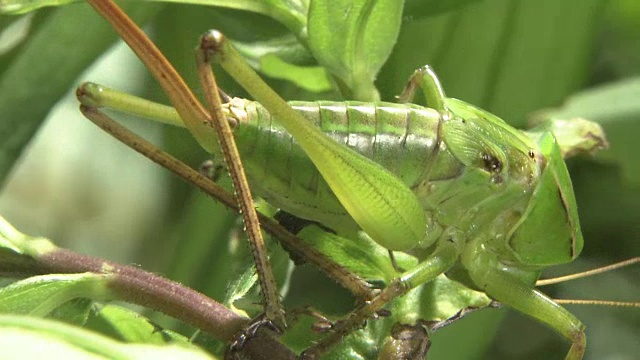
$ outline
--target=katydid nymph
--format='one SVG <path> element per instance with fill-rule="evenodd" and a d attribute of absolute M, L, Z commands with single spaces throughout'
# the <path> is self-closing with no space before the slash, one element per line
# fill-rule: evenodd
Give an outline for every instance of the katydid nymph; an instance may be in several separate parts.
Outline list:
<path fill-rule="evenodd" d="M 390 301 L 444 273 L 450 277 L 548 325 L 572 343 L 566 359 L 582 359 L 586 345 L 584 325 L 566 310 L 533 288 L 542 268 L 574 260 L 579 255 L 583 244 L 573 191 L 559 142 L 549 130 L 528 134 L 511 127 L 495 116 L 464 102 L 446 97 L 436 76 L 428 66 L 417 70 L 401 98 L 402 104 L 345 102 L 286 103 L 254 73 L 219 32 L 208 32 L 202 37 L 199 52 L 199 65 L 204 79 L 210 61 L 219 63 L 256 101 L 235 99 L 221 105 L 214 79 L 206 80 L 210 112 L 202 107 L 166 61 L 153 50 L 149 40 L 108 1 L 90 1 L 130 45 L 166 90 L 176 110 L 152 104 L 146 109 L 128 108 L 117 101 L 110 103 L 101 96 L 108 90 L 88 85 L 78 91 L 85 107 L 105 106 L 132 113 L 150 114 L 169 122 L 184 123 L 205 149 L 217 153 L 210 121 L 231 119 L 238 147 L 253 192 L 277 207 L 300 218 L 317 222 L 336 233 L 314 235 L 335 241 L 359 231 L 389 251 L 407 252 L 421 260 L 416 266 L 398 272 L 397 276 L 343 321 L 336 324 L 326 338 L 303 354 L 308 357 L 319 356 L 378 312 Z M 267 320 L 284 330 L 280 308 L 278 304 L 265 311 Z M 424 93 L 429 108 L 409 104 L 418 88 Z M 257 154 L 267 149 L 269 153 L 269 162 Z"/>

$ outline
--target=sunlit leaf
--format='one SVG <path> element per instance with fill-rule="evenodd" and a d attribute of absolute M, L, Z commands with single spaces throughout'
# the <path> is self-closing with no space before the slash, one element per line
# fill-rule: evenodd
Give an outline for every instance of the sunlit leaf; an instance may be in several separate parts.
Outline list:
<path fill-rule="evenodd" d="M 0 289 L 0 313 L 27 314 L 37 316 L 44 316 L 50 313 L 54 309 L 71 300 L 80 297 L 99 299 L 109 299 L 107 287 L 109 276 L 91 273 L 84 274 L 55 274 L 38 276 L 19 281 Z"/>
<path fill-rule="evenodd" d="M 86 326 L 93 330 L 98 330 L 102 333 L 124 342 L 131 343 L 141 343 L 161 345 L 162 344 L 177 343 L 185 345 L 189 344 L 188 339 L 183 336 L 171 331 L 161 328 L 157 325 L 153 324 L 149 319 L 135 312 L 120 306 L 112 305 L 107 305 L 101 307 L 92 314 Z"/>
<path fill-rule="evenodd" d="M 622 168 L 626 179 L 636 185 L 640 184 L 640 162 L 637 155 L 640 148 L 635 140 L 635 134 L 640 133 L 640 89 L 640 79 L 632 78 L 590 89 L 571 96 L 560 108 L 547 111 L 545 116 L 560 118 L 582 117 L 600 123 L 604 129 L 610 145 L 610 150 L 598 154 L 598 158 L 603 159 L 619 164 Z"/>
<path fill-rule="evenodd" d="M 400 29 L 403 3 L 395 0 L 383 0 L 379 1 L 367 0 L 352 1 L 348 0 L 317 0 L 310 3 L 308 24 L 309 32 L 309 45 L 312 52 L 321 65 L 325 66 L 338 82 L 344 85 L 341 89 L 347 97 L 356 100 L 369 101 L 376 100 L 380 97 L 373 83 L 381 67 L 387 59 L 395 43 Z"/>
<path fill-rule="evenodd" d="M 42 357 L 44 352 L 69 360 L 78 359 L 97 358 L 130 360 L 153 359 L 181 359 L 200 360 L 211 359 L 213 358 L 197 348 L 172 345 L 123 344 L 93 332 L 59 322 L 26 316 L 8 315 L 0 315 L 0 346 L 4 359 L 29 359 Z"/>

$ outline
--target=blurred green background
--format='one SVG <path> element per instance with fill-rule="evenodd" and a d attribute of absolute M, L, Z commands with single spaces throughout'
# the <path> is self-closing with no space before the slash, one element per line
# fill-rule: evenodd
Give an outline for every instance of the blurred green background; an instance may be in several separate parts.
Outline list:
<path fill-rule="evenodd" d="M 247 248 L 241 240 L 228 241 L 238 229 L 236 216 L 105 135 L 81 117 L 72 93 L 80 82 L 89 80 L 166 102 L 165 98 L 126 47 L 119 43 L 104 22 L 85 3 L 46 9 L 21 17 L 0 16 L 0 146 L 0 213 L 23 232 L 49 237 L 62 246 L 125 263 L 136 263 L 194 287 L 220 300 L 236 269 L 230 255 Z M 524 126 L 530 112 L 553 107 L 559 115 L 584 117 L 601 122 L 608 135 L 612 150 L 594 157 L 569 160 L 586 244 L 580 260 L 548 271 L 546 275 L 566 274 L 640 255 L 640 141 L 640 3 L 633 0 L 500 0 L 466 1 L 458 7 L 439 9 L 436 1 L 423 2 L 407 1 L 399 40 L 375 82 L 384 100 L 393 101 L 414 69 L 430 63 L 441 78 L 448 96 L 460 98 L 493 112 L 516 126 Z M 247 42 L 263 40 L 288 32 L 283 26 L 266 17 L 246 12 L 187 5 L 128 2 L 125 7 L 152 35 L 159 46 L 200 94 L 195 77 L 193 48 L 200 33 L 214 26 L 232 39 Z M 485 310 L 473 314 L 435 334 L 429 359 L 519 359 L 562 358 L 567 348 L 565 341 L 534 321 L 507 310 Z M 589 359 L 635 359 L 640 351 L 640 312 L 636 309 L 572 306 L 568 307 L 587 325 Z M 638 300 L 640 271 L 637 267 L 544 289 L 555 298 Z M 184 130 L 163 127 L 132 119 L 126 123 L 195 168 L 207 157 Z M 302 304 L 343 293 L 338 287 L 306 266 L 294 275 L 287 304 Z M 286 81 L 267 79 L 285 99 L 337 99 L 335 94 L 305 92 Z M 244 92 L 220 74 L 222 87 L 231 95 L 244 96 Z"/>

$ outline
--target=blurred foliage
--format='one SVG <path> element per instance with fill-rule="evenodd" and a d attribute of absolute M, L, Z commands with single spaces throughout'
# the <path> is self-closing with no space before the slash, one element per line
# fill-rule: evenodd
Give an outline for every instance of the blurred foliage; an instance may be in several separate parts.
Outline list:
<path fill-rule="evenodd" d="M 127 12 L 150 30 L 155 41 L 195 90 L 200 88 L 195 78 L 193 48 L 200 33 L 214 26 L 235 41 L 271 48 L 258 54 L 256 46 L 247 51 L 257 65 L 264 66 L 259 57 L 270 54 L 305 71 L 315 71 L 325 69 L 327 76 L 319 92 L 306 91 L 277 75 L 278 64 L 270 62 L 267 80 L 285 99 L 308 100 L 348 97 L 375 98 L 391 101 L 400 93 L 413 70 L 427 63 L 435 68 L 449 96 L 460 98 L 493 112 L 515 126 L 525 126 L 528 115 L 544 108 L 558 116 L 581 116 L 600 122 L 609 136 L 611 150 L 593 157 L 569 160 L 586 244 L 581 258 L 570 265 L 549 269 L 549 275 L 574 272 L 640 255 L 640 161 L 636 160 L 640 144 L 635 138 L 639 132 L 640 62 L 640 7 L 635 0 L 543 0 L 409 1 L 398 21 L 400 25 L 397 42 L 381 42 L 377 58 L 363 68 L 380 95 L 375 95 L 368 84 L 363 92 L 348 92 L 353 86 L 341 76 L 352 71 L 344 65 L 364 66 L 343 58 L 318 59 L 317 52 L 330 45 L 335 56 L 344 56 L 329 29 L 328 38 L 309 40 L 309 48 L 297 46 L 273 47 L 274 43 L 298 44 L 303 38 L 296 16 L 278 22 L 260 13 L 191 5 L 125 2 Z M 26 38 L 0 55 L 0 178 L 5 179 L 53 105 L 81 81 L 77 76 L 117 39 L 104 22 L 84 4 L 77 4 L 35 12 Z M 136 261 L 222 301 L 228 283 L 244 269 L 247 259 L 242 255 L 246 250 L 233 214 L 175 178 L 164 191 L 170 196 L 160 229 L 141 241 L 133 257 Z M 565 341 L 534 321 L 503 310 L 482 310 L 434 334 L 430 358 L 516 358 L 523 359 L 560 358 L 568 346 Z M 637 357 L 640 316 L 637 310 L 570 306 L 571 310 L 587 325 L 588 359 L 631 359 Z M 352 302 L 348 294 L 308 266 L 295 270 L 285 304 L 290 307 L 312 304 L 329 313 L 339 314 L 349 310 Z M 637 300 L 640 289 L 637 267 L 546 289 L 554 297 Z M 195 166 L 207 156 L 179 128 L 165 130 L 164 148 Z M 238 97 L 247 95 L 218 70 L 218 79 L 225 91 Z M 144 96 L 166 101 L 152 80 Z M 0 23 L 4 30 L 16 22 L 17 18 L 2 15 Z M 497 331 L 492 330 L 506 312 L 508 317 Z M 307 4 L 302 2 L 271 0 L 279 4 Z M 342 93 L 328 89 L 327 84 L 336 84 Z M 280 265 L 280 272 L 287 273 L 286 265 Z"/>

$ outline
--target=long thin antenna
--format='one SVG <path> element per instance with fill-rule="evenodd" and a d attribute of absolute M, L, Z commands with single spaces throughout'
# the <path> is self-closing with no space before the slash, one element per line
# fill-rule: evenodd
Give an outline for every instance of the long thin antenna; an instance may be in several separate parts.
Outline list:
<path fill-rule="evenodd" d="M 582 305 L 612 306 L 615 307 L 631 307 L 640 308 L 640 302 L 613 301 L 601 300 L 595 300 L 573 299 L 553 299 L 553 301 L 559 304 Z"/>
<path fill-rule="evenodd" d="M 574 274 L 558 277 L 540 280 L 536 281 L 536 286 L 543 286 L 563 282 L 591 276 L 615 270 L 624 267 L 632 265 L 640 262 L 640 257 L 635 257 L 630 259 L 606 266 L 582 272 Z"/>

